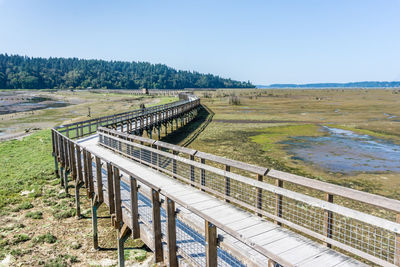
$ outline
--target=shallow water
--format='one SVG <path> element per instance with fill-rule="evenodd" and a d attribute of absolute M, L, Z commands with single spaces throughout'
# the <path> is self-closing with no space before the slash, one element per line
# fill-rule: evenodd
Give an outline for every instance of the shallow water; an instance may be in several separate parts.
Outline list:
<path fill-rule="evenodd" d="M 284 147 L 289 153 L 294 155 L 293 158 L 301 160 L 323 168 L 332 172 L 348 173 L 357 172 L 400 172 L 400 146 L 389 141 L 367 135 L 358 134 L 351 131 L 323 126 L 321 130 L 326 132 L 327 136 L 313 137 L 302 136 L 298 137 L 293 137 L 288 140 L 280 143 L 287 145 Z"/>
<path fill-rule="evenodd" d="M 16 100 L 12 98 L 3 98 L 0 102 L 0 114 L 9 114 L 17 112 L 23 112 L 36 110 L 43 109 L 49 109 L 63 107 L 70 105 L 62 101 L 56 101 L 50 98 L 38 97 L 33 97 L 31 98 L 25 98 L 25 100 Z"/>

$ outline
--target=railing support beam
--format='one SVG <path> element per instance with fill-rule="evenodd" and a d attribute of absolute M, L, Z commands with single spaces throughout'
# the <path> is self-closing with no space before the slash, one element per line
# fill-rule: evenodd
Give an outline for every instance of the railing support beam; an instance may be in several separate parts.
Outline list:
<path fill-rule="evenodd" d="M 333 213 L 330 211 L 325 210 L 324 213 L 324 232 L 327 238 L 332 238 L 333 228 Z M 325 197 L 324 195 L 325 201 L 327 201 L 333 204 L 333 195 L 331 194 L 325 193 Z M 329 243 L 324 243 L 327 247 L 331 248 L 333 246 Z"/>
<path fill-rule="evenodd" d="M 178 265 L 177 259 L 176 242 L 176 223 L 175 206 L 175 202 L 170 199 L 166 198 L 167 206 L 167 237 L 168 251 L 169 255 L 168 256 L 169 266 L 172 267 L 177 267 Z"/>
<path fill-rule="evenodd" d="M 125 223 L 120 229 L 117 229 L 117 237 L 118 255 L 118 266 L 120 267 L 124 267 L 124 244 L 125 242 L 128 238 L 131 232 L 129 228 Z"/>
<path fill-rule="evenodd" d="M 163 254 L 162 239 L 161 226 L 160 207 L 160 203 L 159 192 L 153 189 L 152 192 L 152 217 L 154 245 L 154 257 L 155 263 L 158 263 L 163 261 Z"/>
<path fill-rule="evenodd" d="M 205 221 L 205 229 L 206 249 L 206 266 L 209 267 L 216 267 L 217 265 L 217 230 L 216 226 L 211 223 L 207 221 Z"/>
<path fill-rule="evenodd" d="M 77 180 L 75 184 L 75 196 L 76 212 L 76 216 L 79 220 L 82 216 L 81 217 L 80 201 L 80 189 L 83 185 L 83 182 L 78 180 Z"/>
<path fill-rule="evenodd" d="M 94 249 L 98 250 L 99 249 L 98 240 L 98 234 L 97 213 L 98 207 L 102 204 L 98 202 L 95 196 L 93 196 L 91 202 L 91 210 L 92 220 L 93 238 L 93 243 Z"/>

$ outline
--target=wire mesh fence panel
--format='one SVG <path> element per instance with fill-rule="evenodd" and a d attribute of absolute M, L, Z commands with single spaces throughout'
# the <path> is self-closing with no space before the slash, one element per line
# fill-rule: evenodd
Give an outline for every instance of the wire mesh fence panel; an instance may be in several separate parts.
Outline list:
<path fill-rule="evenodd" d="M 111 140 L 111 146 L 117 150 L 129 155 L 135 159 L 139 160 L 168 173 L 173 175 L 175 174 L 186 183 L 194 182 L 197 185 L 209 189 L 211 193 L 215 194 L 219 197 L 231 199 L 237 204 L 261 209 L 265 212 L 281 218 L 298 226 L 308 229 L 321 236 L 327 236 L 343 244 L 364 252 L 383 260 L 393 263 L 396 253 L 396 245 L 395 247 L 396 234 L 390 231 L 385 230 L 375 225 L 369 225 L 363 222 L 348 218 L 340 214 L 331 213 L 330 223 L 327 223 L 327 212 L 326 210 L 292 198 L 278 195 L 268 190 L 258 188 L 250 184 L 230 178 L 207 169 L 203 169 L 191 162 L 170 154 L 165 154 L 161 151 L 156 151 L 150 147 L 140 146 L 134 143 L 125 143 L 116 138 Z"/>

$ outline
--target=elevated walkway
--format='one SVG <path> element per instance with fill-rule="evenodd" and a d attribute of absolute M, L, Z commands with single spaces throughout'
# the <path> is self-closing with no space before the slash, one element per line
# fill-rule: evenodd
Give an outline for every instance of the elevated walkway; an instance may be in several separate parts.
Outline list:
<path fill-rule="evenodd" d="M 218 233 L 220 237 L 221 248 L 218 249 L 218 266 L 237 266 L 254 265 L 265 266 L 269 265 L 269 259 L 266 255 L 285 266 L 368 266 L 350 257 L 328 248 L 303 236 L 234 206 L 193 187 L 179 182 L 175 179 L 114 152 L 99 145 L 97 134 L 77 141 L 83 148 L 95 155 L 100 155 L 110 161 L 115 162 L 124 169 L 133 171 L 136 176 L 157 187 L 162 198 L 166 195 L 178 200 L 180 204 L 175 206 L 180 210 L 177 220 L 176 238 L 178 249 L 186 254 L 195 264 L 206 266 L 204 227 L 204 219 L 190 211 L 195 210 L 214 220 L 232 231 L 237 233 L 237 238 L 231 235 L 219 229 Z M 140 186 L 139 193 L 139 216 L 141 232 L 141 237 L 149 247 L 153 249 L 152 222 L 152 213 L 151 190 L 145 183 L 137 182 Z M 132 223 L 130 195 L 130 186 L 126 182 L 131 176 L 121 171 L 121 195 L 123 220 L 129 227 L 133 227 Z M 103 193 L 105 197 L 105 204 L 110 205 L 108 201 L 107 170 L 102 168 Z M 163 207 L 161 211 L 162 231 L 164 239 L 166 235 L 166 212 Z M 93 176 L 96 191 L 97 189 L 97 177 Z M 92 163 L 93 173 L 96 173 L 96 164 Z M 164 251 L 167 249 L 164 243 Z M 186 262 L 180 257 L 180 261 Z"/>
<path fill-rule="evenodd" d="M 112 223 L 118 234 L 118 257 L 120 266 L 124 265 L 124 242 L 131 234 L 133 238 L 140 238 L 152 249 L 156 263 L 164 262 L 171 266 L 183 265 L 216 266 L 364 266 L 358 259 L 381 266 L 400 266 L 400 201 L 351 189 L 280 171 L 257 166 L 154 140 L 141 137 L 145 130 L 149 135 L 157 131 L 159 140 L 161 130 L 185 125 L 196 116 L 200 101 L 196 96 L 188 94 L 179 94 L 180 101 L 165 105 L 122 113 L 61 126 L 52 130 L 53 152 L 56 172 L 60 175 L 61 184 L 68 194 L 68 175 L 74 180 L 77 214 L 80 215 L 79 188 L 84 185 L 92 204 L 93 246 L 98 249 L 97 220 L 97 208 L 104 202 L 109 208 Z"/>

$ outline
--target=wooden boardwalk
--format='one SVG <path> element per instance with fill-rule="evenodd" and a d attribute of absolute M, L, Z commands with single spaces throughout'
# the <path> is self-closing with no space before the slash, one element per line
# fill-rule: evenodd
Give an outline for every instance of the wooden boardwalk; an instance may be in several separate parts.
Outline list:
<path fill-rule="evenodd" d="M 68 175 L 74 180 L 78 216 L 80 214 L 79 189 L 84 185 L 92 204 L 93 240 L 94 247 L 98 249 L 97 220 L 97 209 L 103 202 L 108 206 L 114 226 L 118 234 L 118 244 L 119 265 L 124 266 L 123 253 L 124 243 L 127 237 L 141 238 L 154 253 L 156 262 L 163 262 L 171 266 L 288 266 L 366 266 L 372 263 L 384 266 L 400 266 L 400 201 L 390 199 L 282 172 L 248 164 L 142 137 L 143 130 L 150 134 L 155 130 L 160 134 L 161 127 L 174 126 L 187 124 L 195 115 L 199 100 L 192 95 L 180 94 L 182 101 L 144 110 L 128 112 L 63 126 L 52 130 L 55 165 L 61 176 L 61 182 L 68 191 Z M 345 204 L 357 205 L 366 210 L 380 208 L 381 217 L 333 203 L 334 198 L 346 199 Z M 283 187 L 283 183 L 307 189 L 306 195 Z M 275 180 L 275 184 L 267 183 L 266 179 Z M 363 259 L 367 265 L 356 259 Z"/>
<path fill-rule="evenodd" d="M 244 238 L 266 250 L 294 266 L 363 266 L 362 263 L 313 241 L 271 222 L 265 220 L 251 213 L 247 212 L 188 185 L 183 184 L 168 176 L 113 152 L 103 147 L 98 144 L 98 137 L 95 135 L 78 141 L 81 146 L 93 154 L 101 155 L 112 162 L 118 162 L 121 167 L 134 171 L 137 176 L 141 177 L 161 189 L 160 194 L 166 193 L 173 196 L 185 205 L 176 205 L 181 212 L 177 222 L 177 245 L 183 251 L 188 251 L 195 262 L 204 267 L 206 263 L 205 252 L 205 238 L 201 233 L 205 222 L 198 216 L 183 207 L 189 206 L 203 213 L 237 232 Z M 222 231 L 218 231 L 227 246 L 242 255 L 233 256 L 224 250 L 220 249 L 218 266 L 244 266 L 250 263 L 262 265 L 268 265 L 268 258 Z M 152 208 L 150 188 L 143 184 L 139 183 L 141 189 L 139 193 L 139 215 L 142 231 L 146 236 L 142 237 L 151 248 L 153 240 L 151 228 L 152 222 Z M 131 228 L 130 195 L 130 185 L 121 180 L 121 192 L 123 220 Z M 106 169 L 102 168 L 103 192 L 108 200 L 107 174 Z M 164 209 L 161 210 L 163 236 L 166 236 L 166 213 Z M 125 179 L 129 180 L 129 175 L 121 172 Z M 97 190 L 97 177 L 94 177 L 94 182 Z M 96 166 L 93 162 L 93 172 L 96 173 Z M 109 205 L 106 199 L 105 204 Z"/>

